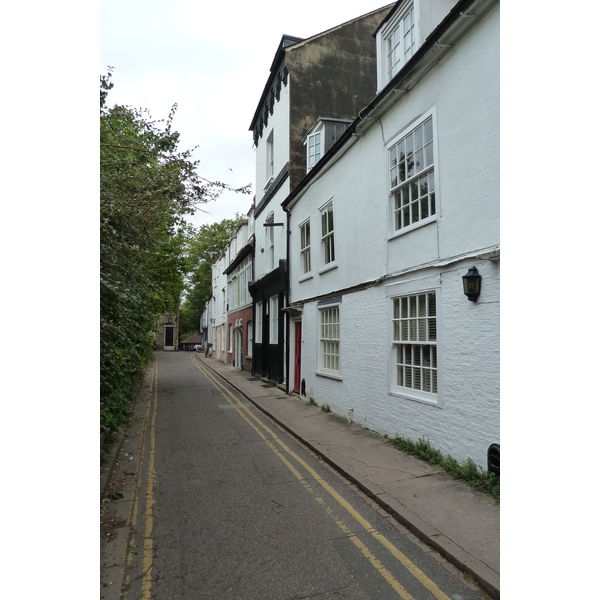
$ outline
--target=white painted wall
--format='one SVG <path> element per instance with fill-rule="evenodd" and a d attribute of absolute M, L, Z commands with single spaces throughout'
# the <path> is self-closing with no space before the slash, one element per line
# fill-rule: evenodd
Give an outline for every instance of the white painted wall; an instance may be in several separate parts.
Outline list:
<path fill-rule="evenodd" d="M 266 191 L 267 177 L 267 140 L 270 134 L 274 132 L 274 176 L 276 176 L 289 159 L 289 103 L 291 82 L 289 76 L 287 85 L 281 85 L 280 100 L 274 102 L 273 114 L 269 116 L 267 125 L 264 127 L 262 137 L 259 136 L 256 151 L 256 195 L 258 203 Z"/>
<path fill-rule="evenodd" d="M 365 136 L 352 143 L 347 153 L 312 184 L 310 189 L 292 209 L 291 228 L 291 288 L 294 302 L 322 294 L 325 289 L 340 289 L 434 261 L 499 244 L 499 10 L 494 10 L 477 29 L 466 36 L 452 53 L 413 90 L 383 116 L 378 124 L 367 131 Z M 437 190 L 437 221 L 389 239 L 391 215 L 387 178 L 387 145 L 412 121 L 433 107 L 436 113 L 438 150 L 436 164 Z M 334 205 L 337 268 L 319 276 L 320 236 L 319 208 L 332 197 Z M 313 277 L 300 282 L 299 255 L 299 227 L 307 218 L 311 218 L 311 242 Z"/>
<path fill-rule="evenodd" d="M 313 397 L 318 404 L 329 404 L 333 412 L 346 417 L 374 431 L 391 436 L 400 435 L 415 441 L 422 437 L 428 438 L 433 446 L 459 460 L 471 458 L 483 468 L 487 468 L 487 449 L 491 443 L 499 443 L 499 264 L 491 261 L 462 261 L 447 269 L 434 270 L 442 278 L 438 303 L 439 405 L 431 405 L 389 394 L 389 377 L 391 353 L 390 300 L 383 285 L 343 296 L 340 308 L 340 345 L 341 381 L 317 375 L 318 335 L 318 310 L 315 302 L 304 304 L 302 338 L 302 376 L 306 381 L 307 395 Z M 483 278 L 482 294 L 476 304 L 465 298 L 462 289 L 462 276 L 470 266 L 476 266 Z M 400 283 L 411 278 L 405 277 L 394 281 Z"/>
<path fill-rule="evenodd" d="M 266 187 L 267 139 L 270 133 L 274 133 L 274 177 L 276 177 L 289 160 L 289 90 L 291 83 L 289 78 L 287 86 L 282 85 L 281 89 L 280 100 L 274 103 L 273 114 L 269 116 L 268 123 L 259 139 L 256 151 L 256 202 L 259 207 L 260 201 L 268 190 Z M 280 205 L 288 195 L 290 190 L 288 178 L 269 202 L 254 219 L 255 245 L 255 280 L 272 271 L 268 259 L 268 241 L 269 229 L 264 227 L 265 220 L 273 213 L 273 221 L 285 225 L 273 228 L 275 247 L 275 251 L 273 268 L 278 268 L 279 260 L 286 258 L 286 236 L 287 216 Z"/>
<path fill-rule="evenodd" d="M 319 404 L 328 403 L 334 411 L 383 434 L 429 439 L 432 445 L 460 460 L 470 458 L 486 469 L 488 445 L 499 442 L 499 262 L 473 258 L 479 253 L 499 245 L 499 9 L 498 5 L 428 74 L 362 137 L 352 141 L 345 155 L 317 178 L 291 209 L 291 304 L 307 300 L 303 307 L 302 377 L 306 379 L 307 391 Z M 439 392 L 435 406 L 390 393 L 391 330 L 389 285 L 394 284 L 396 294 L 411 288 L 407 282 L 423 275 L 434 276 L 439 281 L 438 306 Z M 430 109 L 435 111 L 437 138 L 437 221 L 390 238 L 390 204 L 387 183 L 387 146 L 408 124 Z M 318 339 L 317 297 L 381 278 L 386 278 L 370 288 L 343 295 L 340 311 L 341 381 L 317 375 Z M 319 274 L 320 230 L 319 208 L 332 197 L 334 204 L 337 267 Z M 300 223 L 311 218 L 312 277 L 300 280 Z M 462 291 L 462 277 L 471 266 L 476 266 L 482 276 L 482 294 L 476 304 L 467 300 Z"/>
<path fill-rule="evenodd" d="M 223 343 L 223 332 L 227 325 L 227 314 L 223 307 L 223 289 L 225 289 L 225 301 L 226 303 L 227 286 L 227 277 L 223 272 L 226 267 L 227 259 L 227 251 L 225 251 L 213 265 L 212 267 L 214 306 L 215 306 L 214 313 L 213 332 L 214 338 L 213 345 L 214 355 L 221 360 L 225 359 L 226 346 Z"/>

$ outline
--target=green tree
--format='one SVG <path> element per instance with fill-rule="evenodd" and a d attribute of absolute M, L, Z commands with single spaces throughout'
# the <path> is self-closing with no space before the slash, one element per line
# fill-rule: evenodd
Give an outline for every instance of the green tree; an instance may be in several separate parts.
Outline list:
<path fill-rule="evenodd" d="M 226 248 L 229 241 L 237 230 L 242 219 L 242 215 L 237 214 L 233 219 L 225 219 L 220 222 L 208 225 L 202 225 L 188 239 L 188 256 L 191 267 L 187 278 L 186 295 L 181 308 L 179 326 L 183 335 L 187 337 L 199 332 L 199 319 L 206 302 L 210 298 L 212 287 L 212 265 Z"/>
<path fill-rule="evenodd" d="M 100 77 L 100 334 L 101 354 L 100 377 L 100 431 L 110 434 L 119 428 L 135 396 L 136 386 L 151 356 L 155 318 L 158 313 L 178 311 L 184 287 L 184 276 L 189 271 L 188 242 L 190 230 L 184 219 L 200 205 L 217 198 L 224 189 L 233 189 L 225 184 L 204 179 L 197 172 L 198 162 L 191 159 L 192 150 L 178 151 L 179 134 L 171 129 L 177 105 L 173 106 L 167 120 L 154 122 L 147 111 L 119 105 L 107 107 L 107 97 L 112 85 L 110 68 L 108 74 Z M 232 191 L 249 193 L 249 185 Z"/>

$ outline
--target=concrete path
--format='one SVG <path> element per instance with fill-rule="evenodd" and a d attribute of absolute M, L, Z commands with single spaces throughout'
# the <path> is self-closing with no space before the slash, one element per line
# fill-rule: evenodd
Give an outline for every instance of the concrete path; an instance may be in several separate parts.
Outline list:
<path fill-rule="evenodd" d="M 326 412 L 294 395 L 286 395 L 284 391 L 244 372 L 198 353 L 201 361 L 228 382 L 282 427 L 302 441 L 422 540 L 464 572 L 472 576 L 492 597 L 500 598 L 500 508 L 493 499 L 444 473 L 442 469 L 399 451 L 386 439 L 342 418 Z"/>

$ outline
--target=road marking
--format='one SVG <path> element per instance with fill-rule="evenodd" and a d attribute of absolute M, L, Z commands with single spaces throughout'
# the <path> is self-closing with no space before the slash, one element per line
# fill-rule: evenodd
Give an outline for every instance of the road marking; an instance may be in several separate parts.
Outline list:
<path fill-rule="evenodd" d="M 229 403 L 233 405 L 232 400 L 239 405 L 238 412 L 259 434 L 263 439 L 301 482 L 305 481 L 301 475 L 261 431 L 256 428 L 242 412 L 240 408 L 247 412 L 281 447 L 284 451 L 303 467 L 330 495 L 333 499 L 349 513 L 358 523 L 380 543 L 427 589 L 439 600 L 451 600 L 448 596 L 398 549 L 384 536 L 380 533 L 353 507 L 315 471 L 301 458 L 295 453 L 266 425 L 229 390 L 218 381 L 208 370 L 206 366 L 198 362 L 195 356 L 192 356 L 192 360 L 198 369 L 218 388 Z M 398 582 L 395 583 L 408 595 L 402 597 L 407 599 L 411 597 Z M 383 576 L 391 583 L 390 579 L 372 562 Z M 397 588 L 393 585 L 394 589 L 401 595 Z M 377 561 L 384 570 L 383 565 Z M 370 558 L 364 552 L 365 557 Z M 392 579 L 392 575 L 387 572 Z"/>
<path fill-rule="evenodd" d="M 133 556 L 132 549 L 132 545 L 134 537 L 134 530 L 137 523 L 137 518 L 139 506 L 139 497 L 142 480 L 141 473 L 143 466 L 143 462 L 142 458 L 144 455 L 143 447 L 147 440 L 147 432 L 149 421 L 150 410 L 152 403 L 152 395 L 155 388 L 155 379 L 157 366 L 156 359 L 154 359 L 150 373 L 150 386 L 148 395 L 146 411 L 138 448 L 138 458 L 135 476 L 136 484 L 132 496 L 127 525 L 130 531 L 128 541 L 125 547 L 123 560 L 125 565 L 124 570 L 125 575 L 124 579 L 122 596 L 123 600 L 127 600 L 127 596 L 130 579 L 130 569 Z"/>
<path fill-rule="evenodd" d="M 158 367 L 156 364 L 155 375 L 155 382 L 153 399 L 152 418 L 150 429 L 149 467 L 147 488 L 146 491 L 146 517 L 143 564 L 142 600 L 150 600 L 152 568 L 152 555 L 153 541 L 151 536 L 153 527 L 153 514 L 152 507 L 155 503 L 153 491 L 156 477 L 155 466 L 155 438 L 158 391 Z"/>

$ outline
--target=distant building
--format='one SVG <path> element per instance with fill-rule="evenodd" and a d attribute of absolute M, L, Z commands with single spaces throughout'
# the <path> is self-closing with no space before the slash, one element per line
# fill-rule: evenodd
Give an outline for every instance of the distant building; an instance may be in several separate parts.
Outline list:
<path fill-rule="evenodd" d="M 225 361 L 239 369 L 252 370 L 253 311 L 252 298 L 249 292 L 249 285 L 253 278 L 254 246 L 254 211 L 253 206 L 229 243 L 228 252 L 228 264 L 224 271 L 227 278 L 227 307 L 228 349 Z"/>
<path fill-rule="evenodd" d="M 158 350 L 172 351 L 176 351 L 178 344 L 178 314 L 174 313 L 167 313 L 158 316 L 155 337 L 155 344 Z"/>

